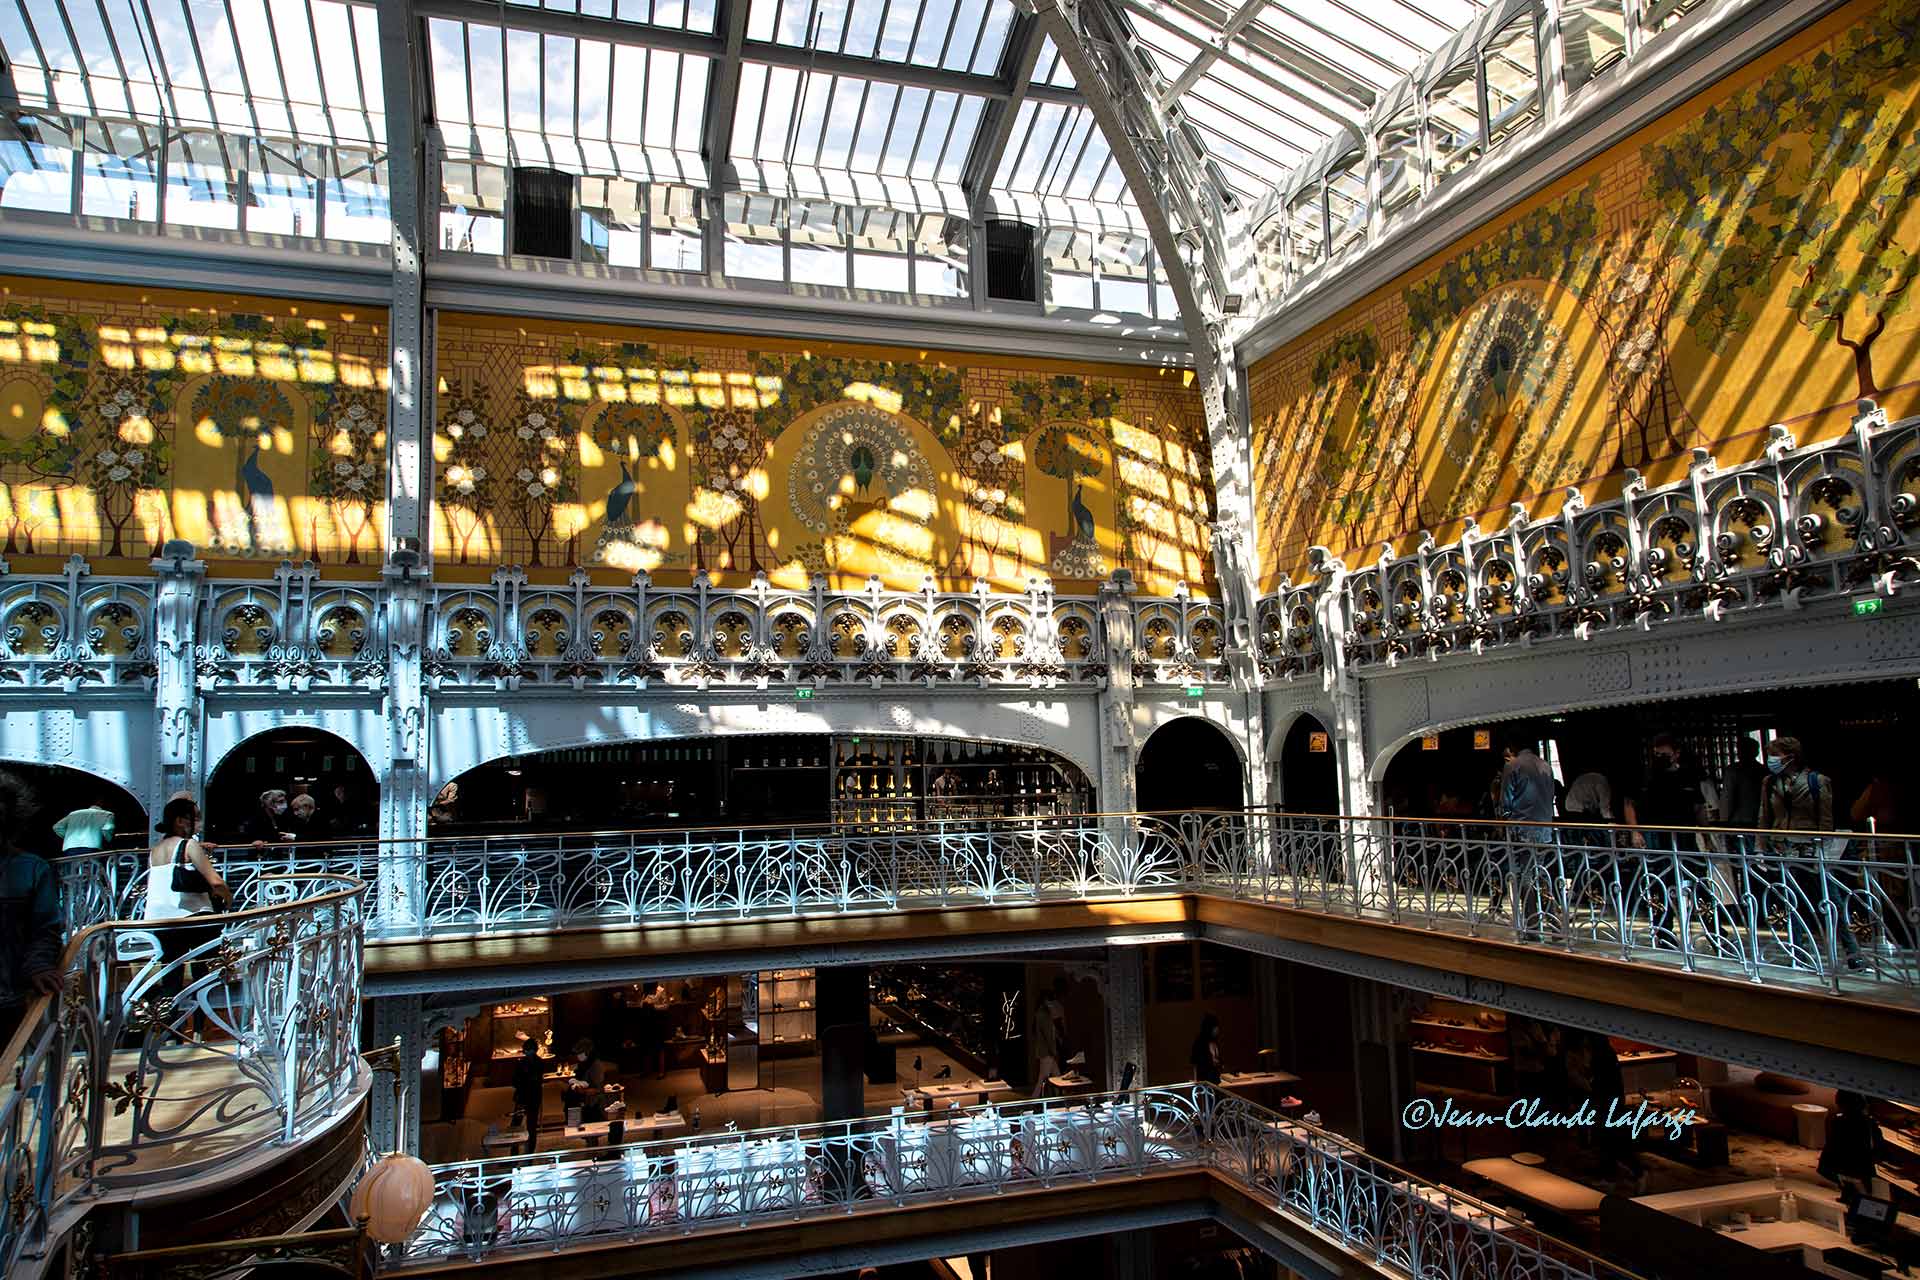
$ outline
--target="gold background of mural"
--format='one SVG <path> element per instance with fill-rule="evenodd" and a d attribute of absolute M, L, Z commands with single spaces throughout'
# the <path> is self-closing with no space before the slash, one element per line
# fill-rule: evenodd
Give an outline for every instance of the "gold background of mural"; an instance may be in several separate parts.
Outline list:
<path fill-rule="evenodd" d="M 242 297 L 104 288 L 75 283 L 0 279 L 0 520 L 6 532 L 0 555 L 148 559 L 170 538 L 186 538 L 211 559 L 307 559 L 332 564 L 379 564 L 384 548 L 386 369 L 385 312 Z"/>
<path fill-rule="evenodd" d="M 1124 566 L 1150 594 L 1210 582 L 1210 478 L 1199 399 L 1185 370 L 1090 369 L 931 352 L 724 338 L 445 315 L 439 325 L 434 532 L 436 574 L 454 577 L 513 562 L 537 571 L 583 564 L 620 576 L 642 570 L 669 584 L 701 570 L 732 586 L 764 571 L 777 586 L 802 587 L 817 573 L 837 588 L 859 587 L 873 574 L 891 589 L 918 589 L 930 574 L 943 589 L 969 589 L 977 578 L 1003 590 L 1023 590 L 1034 576 L 1080 591 Z"/>
<path fill-rule="evenodd" d="M 1911 306 L 1920 242 L 1920 1 L 1853 4 L 1583 167 L 1473 236 L 1257 363 L 1250 375 L 1256 488 L 1265 511 L 1260 548 L 1264 587 L 1308 578 L 1309 547 L 1323 544 L 1351 566 L 1376 560 L 1384 543 L 1404 554 L 1422 529 L 1448 541 L 1472 518 L 1482 529 L 1504 525 L 1515 502 L 1538 518 L 1558 511 L 1569 487 L 1591 502 L 1615 496 L 1630 467 L 1657 484 L 1681 479 L 1695 447 L 1727 466 L 1759 456 L 1769 423 L 1786 423 L 1802 444 L 1844 433 L 1859 397 L 1871 395 L 1895 418 L 1920 409 L 1920 323 Z"/>

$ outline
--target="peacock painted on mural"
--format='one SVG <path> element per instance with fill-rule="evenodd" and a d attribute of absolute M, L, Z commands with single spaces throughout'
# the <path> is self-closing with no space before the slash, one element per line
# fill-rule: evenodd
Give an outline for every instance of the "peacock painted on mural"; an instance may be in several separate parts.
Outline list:
<path fill-rule="evenodd" d="M 271 478 L 259 464 L 260 449 L 257 442 L 249 454 L 239 463 L 236 473 L 235 491 L 242 499 L 248 526 L 248 548 L 257 549 L 261 544 L 261 527 L 270 520 L 273 509 L 275 493 Z"/>
<path fill-rule="evenodd" d="M 624 459 L 619 461 L 621 479 L 609 492 L 606 502 L 604 521 L 609 528 L 628 524 L 627 512 L 636 491 L 635 481 Z"/>
<path fill-rule="evenodd" d="M 1074 530 L 1076 540 L 1093 541 L 1095 534 L 1095 519 L 1083 500 L 1081 484 L 1076 483 L 1072 491 L 1069 507 L 1070 520 Z"/>

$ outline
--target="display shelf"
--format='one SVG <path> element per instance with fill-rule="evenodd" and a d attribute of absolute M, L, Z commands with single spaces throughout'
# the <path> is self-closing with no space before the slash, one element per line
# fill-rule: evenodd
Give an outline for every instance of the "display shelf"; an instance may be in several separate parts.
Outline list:
<path fill-rule="evenodd" d="M 1506 1035 L 1508 1029 L 1503 1025 L 1487 1027 L 1470 1024 L 1458 1024 L 1416 1017 L 1409 1020 L 1412 1026 L 1428 1027 L 1448 1031 L 1466 1031 L 1484 1034 Z"/>
<path fill-rule="evenodd" d="M 1437 1046 L 1416 1044 L 1412 1046 L 1413 1051 L 1447 1056 L 1492 1065 L 1503 1064 L 1511 1061 L 1507 1055 L 1483 1055 Z"/>

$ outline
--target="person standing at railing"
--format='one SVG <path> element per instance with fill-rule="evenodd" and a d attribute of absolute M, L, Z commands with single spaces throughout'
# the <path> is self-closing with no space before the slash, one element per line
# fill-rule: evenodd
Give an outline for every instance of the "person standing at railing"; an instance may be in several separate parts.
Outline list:
<path fill-rule="evenodd" d="M 70 812 L 53 825 L 53 830 L 62 840 L 62 856 L 74 856 L 97 852 L 108 847 L 115 834 L 115 815 L 97 802 L 92 805 Z"/>
<path fill-rule="evenodd" d="M 158 922 L 214 915 L 216 902 L 223 908 L 231 906 L 232 892 L 197 837 L 201 815 L 193 800 L 184 798 L 169 801 L 156 828 L 162 837 L 150 847 L 144 920 Z M 177 926 L 155 930 L 164 967 L 155 988 L 159 994 L 176 997 L 186 983 L 184 957 L 219 933 L 218 923 L 195 927 Z"/>
<path fill-rule="evenodd" d="M 1552 824 L 1556 816 L 1554 779 L 1550 769 L 1526 740 L 1512 739 L 1503 747 L 1503 768 L 1500 777 L 1500 817 L 1515 825 L 1505 828 L 1506 871 L 1512 878 L 1515 930 L 1524 940 L 1537 941 L 1545 922 L 1546 901 L 1541 889 L 1541 877 L 1549 872 L 1541 865 L 1543 857 L 1550 855 L 1554 834 Z M 1489 911 L 1496 914 L 1504 895 L 1505 883 L 1497 881 Z"/>
<path fill-rule="evenodd" d="M 1766 852 L 1778 856 L 1782 865 L 1781 888 L 1788 898 L 1790 918 L 1797 913 L 1805 924 L 1805 937 L 1794 940 L 1804 946 L 1816 939 L 1831 906 L 1834 929 L 1848 969 L 1858 971 L 1867 967 L 1850 926 L 1850 887 L 1830 874 L 1825 859 L 1826 839 L 1819 835 L 1771 835 L 1765 838 Z M 1764 761 L 1769 775 L 1761 790 L 1760 827 L 1775 832 L 1825 833 L 1834 831 L 1834 801 L 1832 780 L 1808 766 L 1799 739 L 1785 735 L 1768 742 Z"/>
<path fill-rule="evenodd" d="M 57 877 L 46 859 L 18 847 L 16 842 L 34 807 L 30 792 L 22 780 L 10 772 L 0 772 L 0 1052 L 11 1040 L 36 995 L 52 995 L 59 990 L 62 934 Z"/>
<path fill-rule="evenodd" d="M 260 793 L 257 811 L 249 817 L 242 828 L 242 838 L 250 842 L 257 849 L 273 844 L 292 843 L 297 837 L 286 828 L 290 825 L 286 817 L 290 806 L 287 793 L 283 790 L 274 789 Z"/>
<path fill-rule="evenodd" d="M 1903 810 L 1901 794 L 1892 777 L 1888 761 L 1900 758 L 1897 745 L 1887 743 L 1868 753 L 1874 763 L 1870 782 L 1850 808 L 1853 830 L 1871 833 L 1866 840 L 1866 861 L 1886 865 L 1887 871 L 1870 870 L 1864 874 L 1862 890 L 1868 895 L 1883 932 L 1883 939 L 1894 947 L 1907 951 L 1916 946 L 1908 916 L 1916 889 L 1907 870 L 1910 843 L 1898 835 L 1912 828 Z"/>
<path fill-rule="evenodd" d="M 1678 855 L 1698 854 L 1699 846 L 1696 831 L 1708 817 L 1699 771 L 1684 757 L 1678 741 L 1663 732 L 1649 742 L 1649 769 L 1637 791 L 1623 801 L 1623 816 L 1632 848 Z M 1677 904 L 1700 870 L 1685 856 L 1665 859 L 1646 858 L 1638 868 L 1622 867 L 1623 889 L 1631 907 L 1644 900 L 1656 934 L 1678 929 Z"/>
<path fill-rule="evenodd" d="M 1754 852 L 1751 829 L 1758 827 L 1761 790 L 1769 774 L 1758 760 L 1758 745 L 1754 737 L 1743 735 L 1739 740 L 1736 761 L 1727 768 L 1721 784 L 1719 817 L 1722 823 L 1737 830 L 1728 839 L 1730 850 L 1740 856 Z"/>

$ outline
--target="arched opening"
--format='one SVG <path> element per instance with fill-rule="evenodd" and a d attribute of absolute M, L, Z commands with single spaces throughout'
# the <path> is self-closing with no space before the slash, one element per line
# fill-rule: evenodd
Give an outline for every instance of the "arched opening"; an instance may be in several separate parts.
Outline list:
<path fill-rule="evenodd" d="M 280 817 L 280 830 L 302 841 L 342 840 L 371 836 L 379 830 L 379 784 L 374 772 L 354 745 L 332 733 L 308 727 L 291 727 L 263 732 L 237 745 L 218 763 L 207 783 L 202 803 L 206 834 L 212 839 L 230 841 L 264 838 L 254 825 L 262 794 L 272 790 L 285 791 L 290 799 L 307 794 L 315 801 L 311 818 L 302 820 L 290 811 Z"/>
<path fill-rule="evenodd" d="M 1135 772 L 1137 804 L 1142 811 L 1213 809 L 1239 810 L 1245 807 L 1245 790 L 1239 756 L 1223 731 L 1204 719 L 1189 716 L 1176 719 L 1155 730 L 1142 748 Z"/>
<path fill-rule="evenodd" d="M 1278 806 L 1288 812 L 1312 814 L 1333 814 L 1339 812 L 1339 792 L 1336 762 L 1331 733 L 1315 716 L 1304 714 L 1295 719 L 1283 740 L 1278 764 Z"/>
<path fill-rule="evenodd" d="M 1092 789 L 1083 771 L 1067 758 L 1041 748 L 974 739 L 874 734 L 751 734 L 602 743 L 497 759 L 466 771 L 444 786 L 429 823 L 436 834 L 818 824 L 871 825 L 928 820 L 955 821 L 1084 813 L 1091 809 Z"/>
<path fill-rule="evenodd" d="M 121 785 L 98 775 L 66 766 L 8 760 L 0 763 L 0 767 L 20 778 L 32 796 L 34 810 L 14 838 L 19 847 L 53 857 L 61 853 L 66 841 L 54 828 L 66 815 L 88 808 L 101 808 L 113 814 L 113 833 L 107 846 L 121 848 L 145 845 L 148 841 L 148 821 L 145 807 Z"/>

